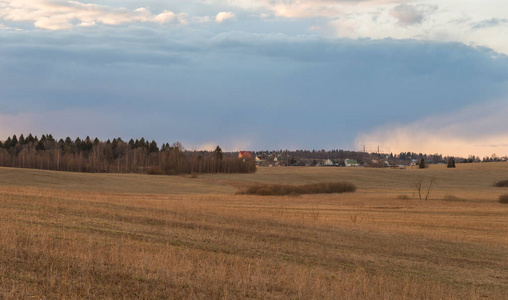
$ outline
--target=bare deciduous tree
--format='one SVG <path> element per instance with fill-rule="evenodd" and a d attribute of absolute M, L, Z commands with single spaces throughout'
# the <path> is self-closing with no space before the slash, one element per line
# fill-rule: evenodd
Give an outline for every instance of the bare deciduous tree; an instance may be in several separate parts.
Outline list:
<path fill-rule="evenodd" d="M 424 177 L 419 177 L 413 184 L 413 185 L 416 189 L 418 194 L 419 200 L 422 200 L 422 193 L 424 189 Z M 432 188 L 435 183 L 435 179 L 433 177 L 431 178 L 430 179 L 429 184 L 426 190 L 426 193 L 424 199 L 427 200 L 428 200 Z"/>

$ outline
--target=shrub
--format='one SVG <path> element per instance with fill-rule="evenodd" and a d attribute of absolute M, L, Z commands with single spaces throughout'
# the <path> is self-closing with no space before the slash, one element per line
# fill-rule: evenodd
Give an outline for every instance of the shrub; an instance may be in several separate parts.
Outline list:
<path fill-rule="evenodd" d="M 426 168 L 426 166 L 424 158 L 422 157 L 419 163 L 419 168 L 422 169 Z"/>
<path fill-rule="evenodd" d="M 346 182 L 331 182 L 327 183 L 319 183 L 300 185 L 290 185 L 270 184 L 258 185 L 249 187 L 243 192 L 237 194 L 264 195 L 278 195 L 280 196 L 287 195 L 296 196 L 294 195 L 309 194 L 333 193 L 337 193 L 356 192 L 356 187 L 354 184 Z"/>
<path fill-rule="evenodd" d="M 496 187 L 508 187 L 508 180 L 501 180 L 503 181 L 499 181 L 493 185 Z"/>
<path fill-rule="evenodd" d="M 396 198 L 396 199 L 401 200 L 410 200 L 411 198 L 409 196 L 405 195 L 398 195 Z"/>
<path fill-rule="evenodd" d="M 455 167 L 455 162 L 454 158 L 450 157 L 452 158 L 449 158 L 447 166 L 447 168 L 455 168 L 456 166 Z"/>
<path fill-rule="evenodd" d="M 198 178 L 198 174 L 196 172 L 192 172 L 189 177 L 192 178 Z"/>
<path fill-rule="evenodd" d="M 164 173 L 164 172 L 161 168 L 157 166 L 155 166 L 147 168 L 147 174 L 152 175 L 163 175 Z"/>
<path fill-rule="evenodd" d="M 508 194 L 504 194 L 506 195 L 501 195 L 499 198 L 499 202 L 503 204 L 508 204 Z"/>
<path fill-rule="evenodd" d="M 260 188 L 258 189 L 257 189 L 255 194 L 258 195 L 266 196 L 269 195 L 273 195 L 274 193 L 274 191 L 272 189 L 268 188 Z"/>

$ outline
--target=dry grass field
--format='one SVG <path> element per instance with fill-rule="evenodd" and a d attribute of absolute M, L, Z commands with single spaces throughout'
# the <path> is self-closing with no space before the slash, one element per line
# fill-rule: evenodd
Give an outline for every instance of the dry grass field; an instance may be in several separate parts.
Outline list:
<path fill-rule="evenodd" d="M 86 174 L 0 168 L 0 299 L 176 299 L 273 299 L 508 299 L 508 205 L 499 203 L 499 195 L 508 194 L 508 188 L 493 188 L 494 182 L 508 178 L 508 163 L 459 164 L 451 170 L 441 166 L 432 166 L 428 169 L 313 168 L 262 168 L 255 174 L 201 176 L 197 178 L 124 174 Z M 331 181 L 350 181 L 359 188 L 356 193 L 294 196 L 255 196 L 234 194 L 240 189 L 258 183 L 304 184 Z M 414 183 L 422 179 L 425 189 L 432 178 L 434 183 L 427 201 L 418 199 Z"/>

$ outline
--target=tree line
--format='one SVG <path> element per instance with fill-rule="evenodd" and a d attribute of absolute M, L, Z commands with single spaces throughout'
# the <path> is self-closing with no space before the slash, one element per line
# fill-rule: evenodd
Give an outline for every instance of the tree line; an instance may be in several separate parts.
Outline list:
<path fill-rule="evenodd" d="M 178 142 L 173 144 L 165 143 L 160 148 L 154 140 L 150 142 L 143 138 L 125 142 L 120 138 L 104 141 L 87 137 L 83 139 L 77 138 L 73 140 L 69 137 L 57 141 L 51 134 L 44 134 L 39 138 L 31 134 L 25 137 L 22 133 L 19 137 L 15 135 L 0 143 L 0 166 L 7 167 L 31 168 L 62 171 L 104 173 L 142 173 L 175 175 L 197 173 L 252 173 L 256 171 L 255 161 L 240 159 L 233 154 L 223 152 L 219 146 L 213 151 L 188 151 Z"/>
<path fill-rule="evenodd" d="M 312 162 L 311 165 L 316 165 L 319 160 L 324 160 L 329 159 L 335 162 L 344 162 L 345 159 L 351 159 L 356 160 L 361 166 L 366 164 L 372 167 L 376 166 L 372 164 L 372 160 L 379 160 L 379 166 L 387 166 L 380 160 L 388 160 L 392 165 L 405 164 L 414 161 L 418 162 L 422 158 L 424 158 L 426 162 L 439 163 L 446 163 L 450 157 L 439 154 L 431 154 L 408 152 L 402 152 L 398 154 L 389 153 L 383 153 L 356 151 L 337 149 L 327 151 L 323 149 L 321 150 L 281 150 L 269 151 L 269 150 L 253 152 L 253 155 L 266 160 L 275 157 L 282 159 L 290 165 L 297 165 L 301 162 Z M 459 161 L 467 162 L 464 158 L 455 158 Z"/>

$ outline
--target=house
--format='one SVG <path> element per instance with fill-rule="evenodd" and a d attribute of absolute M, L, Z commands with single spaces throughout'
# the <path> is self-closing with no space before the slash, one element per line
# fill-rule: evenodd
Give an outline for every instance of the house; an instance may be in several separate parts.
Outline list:
<path fill-rule="evenodd" d="M 239 158 L 248 159 L 252 158 L 252 152 L 250 151 L 240 151 L 238 157 Z"/>
<path fill-rule="evenodd" d="M 389 160 L 381 159 L 373 159 L 369 162 L 367 162 L 363 165 L 366 166 L 380 168 L 385 167 L 389 167 L 390 165 L 388 161 Z"/>
<path fill-rule="evenodd" d="M 345 161 L 344 162 L 346 167 L 358 167 L 359 165 L 357 161 L 352 159 L 345 159 Z"/>
<path fill-rule="evenodd" d="M 323 166 L 332 166 L 335 164 L 329 159 L 327 159 L 324 163 L 323 161 Z"/>

